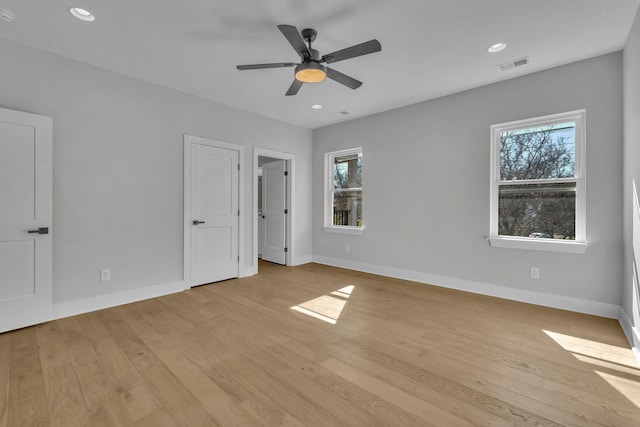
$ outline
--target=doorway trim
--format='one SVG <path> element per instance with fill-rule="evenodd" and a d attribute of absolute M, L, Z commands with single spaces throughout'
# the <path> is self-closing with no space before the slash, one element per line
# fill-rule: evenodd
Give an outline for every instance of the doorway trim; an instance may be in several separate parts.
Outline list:
<path fill-rule="evenodd" d="M 288 250 L 286 258 L 286 265 L 290 266 L 294 265 L 293 261 L 295 258 L 295 249 L 294 242 L 292 238 L 295 227 L 295 219 L 296 215 L 295 206 L 295 155 L 289 153 L 254 147 L 253 152 L 253 208 L 252 212 L 253 224 L 253 237 L 252 274 L 258 274 L 258 217 L 257 213 L 258 201 L 258 158 L 262 156 L 287 161 L 288 180 L 286 188 L 286 207 L 289 213 L 287 218 L 285 243 Z"/>
<path fill-rule="evenodd" d="M 243 277 L 245 256 L 244 232 L 245 228 L 245 206 L 244 202 L 245 186 L 245 171 L 244 146 L 220 141 L 208 138 L 195 136 L 184 134 L 184 176 L 183 180 L 184 184 L 184 200 L 183 231 L 184 235 L 183 246 L 183 272 L 184 290 L 191 289 L 191 179 L 191 174 L 192 170 L 191 159 L 191 150 L 192 144 L 199 144 L 219 148 L 238 151 L 239 157 L 238 205 L 239 207 L 238 244 L 239 256 L 238 277 Z"/>

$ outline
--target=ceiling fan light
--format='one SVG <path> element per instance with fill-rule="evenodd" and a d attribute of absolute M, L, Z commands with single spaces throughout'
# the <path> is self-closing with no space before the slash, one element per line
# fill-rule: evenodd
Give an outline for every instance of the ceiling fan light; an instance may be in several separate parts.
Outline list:
<path fill-rule="evenodd" d="M 295 78 L 299 81 L 305 83 L 315 83 L 323 81 L 326 77 L 326 68 L 323 66 L 315 62 L 301 63 L 295 70 Z"/>
<path fill-rule="evenodd" d="M 77 7 L 72 7 L 68 9 L 71 14 L 75 17 L 83 21 L 89 22 L 93 22 L 95 20 L 95 16 L 92 13 L 85 9 Z"/>

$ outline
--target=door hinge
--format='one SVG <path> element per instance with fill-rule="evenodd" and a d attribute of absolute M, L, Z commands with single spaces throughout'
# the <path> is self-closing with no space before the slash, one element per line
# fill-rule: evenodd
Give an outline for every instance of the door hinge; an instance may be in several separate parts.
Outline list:
<path fill-rule="evenodd" d="M 288 214 L 289 213 L 287 208 L 286 210 L 285 208 L 284 213 L 284 214 Z"/>
<path fill-rule="evenodd" d="M 237 259 L 238 263 L 240 261 L 240 257 L 238 255 Z"/>
<path fill-rule="evenodd" d="M 238 170 L 240 170 L 240 164 L 238 164 L 237 167 Z"/>
<path fill-rule="evenodd" d="M 238 210 L 237 212 L 238 218 L 240 215 L 240 210 Z"/>
<path fill-rule="evenodd" d="M 284 171 L 284 176 L 288 176 L 288 171 Z"/>
<path fill-rule="evenodd" d="M 284 249 L 285 254 L 286 253 L 288 252 L 288 248 L 286 246 Z"/>

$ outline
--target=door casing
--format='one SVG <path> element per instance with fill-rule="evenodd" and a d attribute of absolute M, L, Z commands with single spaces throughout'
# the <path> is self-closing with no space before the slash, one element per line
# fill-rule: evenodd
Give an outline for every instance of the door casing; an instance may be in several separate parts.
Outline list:
<path fill-rule="evenodd" d="M 296 222 L 295 201 L 295 155 L 289 153 L 254 147 L 253 152 L 253 209 L 252 213 L 253 217 L 253 263 L 250 274 L 258 274 L 258 213 L 257 209 L 258 203 L 258 161 L 260 156 L 287 161 L 288 179 L 286 187 L 287 194 L 286 195 L 288 213 L 286 229 L 286 246 L 288 249 L 286 256 L 286 265 L 290 266 L 294 265 L 295 255 L 295 243 L 292 237 Z"/>

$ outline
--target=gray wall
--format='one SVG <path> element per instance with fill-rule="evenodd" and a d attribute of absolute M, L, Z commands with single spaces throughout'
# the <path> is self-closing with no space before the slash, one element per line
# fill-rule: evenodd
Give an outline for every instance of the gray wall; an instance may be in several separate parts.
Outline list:
<path fill-rule="evenodd" d="M 638 216 L 639 207 L 634 211 L 634 196 L 633 183 L 635 182 L 636 191 L 640 193 L 640 12 L 638 12 L 624 51 L 624 167 L 623 194 L 624 208 L 623 229 L 625 258 L 624 256 L 623 297 L 622 305 L 632 324 L 636 328 L 640 327 L 640 291 L 638 281 L 638 269 L 640 265 L 640 216 Z M 640 336 L 636 335 L 635 340 L 635 345 L 640 348 Z"/>
<path fill-rule="evenodd" d="M 253 146 L 295 154 L 297 174 L 295 256 L 307 260 L 311 255 L 311 131 L 133 79 L 41 51 L 0 40 L 0 106 L 53 117 L 53 220 L 54 304 L 63 302 L 183 280 L 183 133 L 245 145 L 245 209 L 253 213 L 252 178 Z M 247 268 L 252 265 L 253 236 L 251 215 L 245 215 L 245 255 Z M 101 284 L 98 277 L 100 268 L 112 269 L 112 280 Z"/>
<path fill-rule="evenodd" d="M 622 131 L 622 53 L 608 55 L 348 122 L 314 130 L 313 155 L 313 257 L 324 257 L 430 274 L 460 280 L 619 305 L 621 300 L 622 243 L 621 209 Z M 587 237 L 590 247 L 581 255 L 489 247 L 486 238 L 489 233 L 489 129 L 492 124 L 575 110 L 587 109 Z M 366 229 L 361 237 L 323 233 L 323 156 L 324 152 L 363 146 L 363 216 Z M 539 266 L 541 278 L 537 281 L 530 278 L 530 266 Z M 348 242 L 351 252 L 345 253 L 344 246 Z"/>

